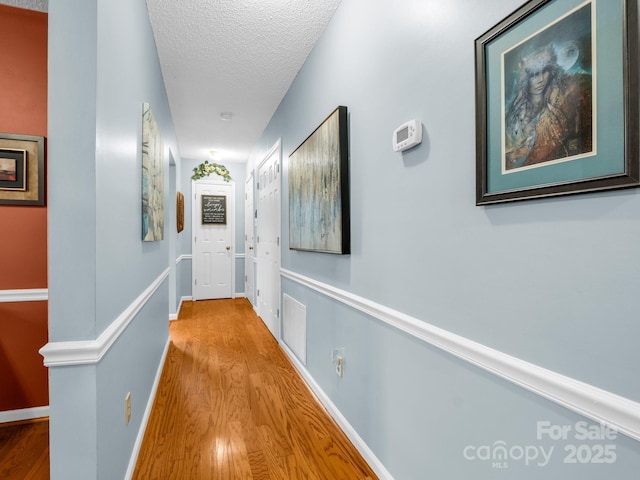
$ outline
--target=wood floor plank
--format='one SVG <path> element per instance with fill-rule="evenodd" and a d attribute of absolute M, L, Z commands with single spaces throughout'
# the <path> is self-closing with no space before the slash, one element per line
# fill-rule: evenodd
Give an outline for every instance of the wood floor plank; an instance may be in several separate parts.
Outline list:
<path fill-rule="evenodd" d="M 49 450 L 48 445 L 40 454 L 37 458 L 32 467 L 29 471 L 24 478 L 24 480 L 36 480 L 49 479 L 50 473 L 50 465 Z"/>
<path fill-rule="evenodd" d="M 49 454 L 48 419 L 37 419 L 0 425 L 0 479 L 7 480 L 44 480 L 49 478 Z"/>
<path fill-rule="evenodd" d="M 178 319 L 170 324 L 171 344 L 134 475 L 135 480 L 203 479 L 292 480 L 355 480 L 376 479 L 374 473 L 313 395 L 262 321 L 257 317 L 246 299 L 184 302 Z"/>
<path fill-rule="evenodd" d="M 271 478 L 264 455 L 261 449 L 250 451 L 247 452 L 250 467 L 253 480 L 268 480 Z"/>

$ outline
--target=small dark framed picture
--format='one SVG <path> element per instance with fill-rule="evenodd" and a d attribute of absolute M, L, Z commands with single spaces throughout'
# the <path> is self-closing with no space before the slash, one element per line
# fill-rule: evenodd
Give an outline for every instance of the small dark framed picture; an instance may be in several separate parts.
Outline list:
<path fill-rule="evenodd" d="M 0 205 L 23 205 L 42 206 L 46 205 L 45 188 L 45 144 L 44 137 L 38 136 L 7 134 L 0 133 Z"/>
<path fill-rule="evenodd" d="M 639 149 L 638 67 L 639 63 L 638 0 L 530 0 L 475 41 L 476 79 L 476 204 L 481 205 L 519 200 L 640 186 Z"/>
<path fill-rule="evenodd" d="M 176 214 L 177 232 L 179 233 L 184 230 L 184 196 L 181 192 L 177 192 L 176 197 Z"/>

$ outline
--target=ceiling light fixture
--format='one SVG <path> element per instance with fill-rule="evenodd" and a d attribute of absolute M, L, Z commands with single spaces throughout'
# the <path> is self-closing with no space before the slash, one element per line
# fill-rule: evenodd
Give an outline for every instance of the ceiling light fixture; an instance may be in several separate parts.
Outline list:
<path fill-rule="evenodd" d="M 220 115 L 220 119 L 224 121 L 228 121 L 232 120 L 233 114 L 230 112 L 221 112 Z"/>

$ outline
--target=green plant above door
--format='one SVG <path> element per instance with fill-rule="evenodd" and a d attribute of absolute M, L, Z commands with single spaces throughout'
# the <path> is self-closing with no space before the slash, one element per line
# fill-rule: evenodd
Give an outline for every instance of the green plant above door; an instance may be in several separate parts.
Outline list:
<path fill-rule="evenodd" d="M 193 170 L 192 180 L 198 180 L 207 177 L 212 174 L 216 174 L 222 177 L 227 182 L 232 180 L 230 173 L 226 167 L 220 164 L 214 163 L 210 163 L 206 160 L 195 168 Z"/>

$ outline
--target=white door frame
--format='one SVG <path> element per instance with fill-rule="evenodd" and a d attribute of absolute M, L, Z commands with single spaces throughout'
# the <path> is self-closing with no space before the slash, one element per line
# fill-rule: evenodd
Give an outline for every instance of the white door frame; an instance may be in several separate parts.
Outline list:
<path fill-rule="evenodd" d="M 275 296 L 277 299 L 275 325 L 274 337 L 279 341 L 281 333 L 281 293 L 280 274 L 279 267 L 277 272 L 267 272 L 261 271 L 260 236 L 264 233 L 261 224 L 261 219 L 265 217 L 260 213 L 260 199 L 261 191 L 264 187 L 260 183 L 260 170 L 274 155 L 278 156 L 277 167 L 278 165 L 279 199 L 276 211 L 275 227 L 277 233 L 278 241 L 278 248 L 277 246 L 278 257 L 277 264 L 280 265 L 282 255 L 281 231 L 282 173 L 282 162 L 281 139 L 278 139 L 265 155 L 255 170 L 255 180 L 257 184 L 256 193 L 254 200 L 255 205 L 258 210 L 257 215 L 256 239 L 255 241 L 258 252 L 256 256 L 256 276 L 254 280 L 256 284 L 256 292 L 260 288 L 265 277 L 274 279 Z M 260 298 L 256 297 L 256 305 L 258 314 L 269 327 L 269 323 L 265 320 L 263 311 L 262 311 Z"/>
<path fill-rule="evenodd" d="M 249 300 L 252 305 L 256 309 L 255 290 L 256 283 L 255 280 L 255 266 L 256 262 L 255 253 L 255 214 L 254 175 L 253 170 L 245 182 L 245 206 L 244 210 L 245 214 L 245 279 L 244 283 L 245 289 L 245 295 Z M 250 190 L 251 201 L 249 201 L 249 192 Z M 250 285 L 251 291 L 247 290 Z M 252 280 L 249 285 L 249 278 Z"/>
<path fill-rule="evenodd" d="M 231 298 L 236 298 L 235 285 L 236 268 L 235 267 L 235 254 L 236 250 L 235 239 L 235 185 L 234 181 L 228 182 L 206 178 L 192 181 L 191 192 L 191 208 L 192 216 L 191 232 L 192 254 L 195 249 L 195 236 L 198 219 L 196 213 L 197 210 L 195 205 L 196 199 L 196 184 L 217 185 L 231 185 L 232 189 L 232 206 L 227 217 L 227 225 L 231 231 L 231 253 Z M 194 289 L 195 277 L 195 257 L 192 255 L 192 289 Z M 192 290 L 192 298 L 196 300 L 195 292 Z"/>

